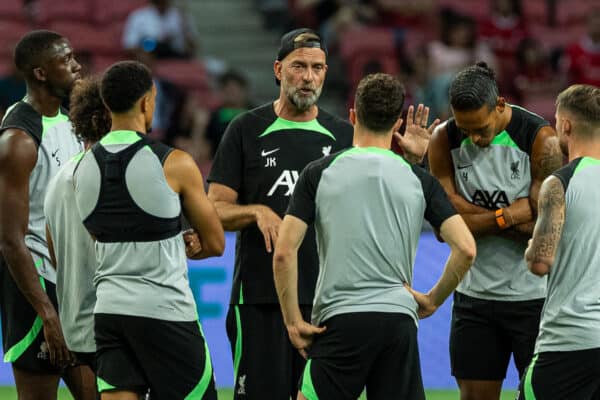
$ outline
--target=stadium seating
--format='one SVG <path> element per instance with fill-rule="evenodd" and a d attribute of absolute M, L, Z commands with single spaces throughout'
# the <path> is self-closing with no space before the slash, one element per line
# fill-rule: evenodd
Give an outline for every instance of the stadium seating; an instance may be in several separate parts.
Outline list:
<path fill-rule="evenodd" d="M 567 1 L 563 0 L 564 1 L 557 1 L 557 7 L 556 11 L 557 23 L 560 25 L 570 25 L 585 24 L 585 21 L 592 8 L 600 6 L 600 3 L 596 0 L 571 0 Z"/>
<path fill-rule="evenodd" d="M 95 25 L 87 22 L 76 22 L 61 20 L 50 23 L 49 28 L 61 34 L 69 39 L 76 51 L 87 51 L 93 54 L 118 54 L 123 52 L 120 48 L 122 27 L 120 25 L 104 27 Z"/>
<path fill-rule="evenodd" d="M 180 60 L 162 60 L 156 63 L 154 70 L 155 75 L 169 81 L 185 90 L 209 90 L 208 77 L 204 65 L 200 62 L 196 61 Z"/>
<path fill-rule="evenodd" d="M 81 0 L 77 1 L 69 0 L 36 0 L 35 7 L 36 20 L 41 24 L 48 24 L 51 22 L 59 20 L 76 21 L 91 21 L 92 13 L 92 3 L 88 0 Z"/>
<path fill-rule="evenodd" d="M 148 4 L 147 0 L 87 0 L 92 2 L 92 7 L 95 21 L 100 24 L 112 24 L 125 21 L 130 12 L 136 9 L 147 5 Z"/>
<path fill-rule="evenodd" d="M 24 13 L 22 1 L 12 0 L 4 0 L 0 2 L 0 24 L 3 20 L 16 22 L 25 20 L 25 15 Z"/>
<path fill-rule="evenodd" d="M 31 30 L 31 27 L 21 22 L 13 21 L 6 19 L 0 19 L 0 59 L 8 58 L 12 60 L 12 54 L 14 46 L 24 34 Z"/>

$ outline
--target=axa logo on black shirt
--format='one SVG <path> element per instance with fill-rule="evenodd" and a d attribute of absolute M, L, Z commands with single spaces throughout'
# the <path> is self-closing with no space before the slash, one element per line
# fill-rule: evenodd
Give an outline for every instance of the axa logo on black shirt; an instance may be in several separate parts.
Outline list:
<path fill-rule="evenodd" d="M 279 187 L 282 187 L 286 189 L 283 195 L 288 197 L 292 195 L 297 181 L 299 177 L 299 172 L 296 170 L 289 170 L 285 169 L 287 170 L 283 170 L 279 177 L 271 187 L 267 194 L 268 197 L 270 197 L 276 192 Z"/>
<path fill-rule="evenodd" d="M 478 206 L 483 207 L 489 209 L 496 209 L 510 206 L 506 192 L 502 190 L 495 190 L 491 191 L 478 189 L 472 194 L 472 203 Z"/>

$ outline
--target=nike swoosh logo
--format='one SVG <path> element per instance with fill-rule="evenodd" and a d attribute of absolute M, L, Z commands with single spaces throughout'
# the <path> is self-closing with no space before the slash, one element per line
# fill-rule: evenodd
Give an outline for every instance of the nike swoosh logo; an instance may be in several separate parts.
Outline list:
<path fill-rule="evenodd" d="M 263 157 L 265 157 L 276 152 L 280 150 L 280 148 L 278 148 L 268 151 L 262 150 L 261 155 Z"/>
<path fill-rule="evenodd" d="M 467 164 L 469 165 L 457 166 L 457 169 L 464 169 L 472 166 L 472 164 Z"/>

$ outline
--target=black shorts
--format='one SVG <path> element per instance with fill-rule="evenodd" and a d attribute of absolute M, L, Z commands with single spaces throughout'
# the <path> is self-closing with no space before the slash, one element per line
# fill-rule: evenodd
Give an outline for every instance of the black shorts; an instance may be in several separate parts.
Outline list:
<path fill-rule="evenodd" d="M 272 400 L 296 398 L 298 387 L 298 382 L 305 365 L 305 361 L 290 342 L 279 305 L 273 304 L 264 304 L 257 305 L 243 304 L 241 305 L 230 305 L 226 323 L 227 332 L 231 345 L 234 367 L 234 399 L 251 399 Z M 301 306 L 301 310 L 304 320 L 310 320 L 311 306 Z"/>
<path fill-rule="evenodd" d="M 535 356 L 521 380 L 517 400 L 561 400 L 565 399 L 588 400 L 600 400 L 600 348 L 577 351 L 559 352 L 544 352 Z"/>
<path fill-rule="evenodd" d="M 217 398 L 210 356 L 198 322 L 175 322 L 141 317 L 109 314 L 95 314 L 95 336 L 97 347 L 96 357 L 97 367 L 97 383 L 99 391 L 122 390 L 145 393 L 149 388 L 152 400 L 182 400 L 186 398 L 213 400 Z"/>
<path fill-rule="evenodd" d="M 97 370 L 96 362 L 96 358 L 95 353 L 85 352 L 73 352 L 73 353 L 75 360 L 75 365 L 85 365 L 89 367 L 95 374 Z"/>
<path fill-rule="evenodd" d="M 455 292 L 450 335 L 450 355 L 452 375 L 461 380 L 504 380 L 511 354 L 513 354 L 520 377 L 531 360 L 537 336 L 544 299 L 539 299 L 524 301 L 496 301 L 479 299 Z"/>
<path fill-rule="evenodd" d="M 43 332 L 42 321 L 33 308 L 23 295 L 17 286 L 2 256 L 0 256 L 0 310 L 2 325 L 2 333 L 4 357 L 4 362 L 12 363 L 14 367 L 20 370 L 42 374 L 61 374 L 61 369 L 51 363 Z M 40 282 L 53 305 L 58 310 L 55 288 L 55 284 L 41 277 Z M 34 261 L 48 263 L 49 261 L 34 255 Z"/>
<path fill-rule="evenodd" d="M 324 333 L 315 337 L 312 347 L 309 351 L 309 359 L 300 383 L 300 389 L 307 399 L 348 400 L 356 400 L 366 386 L 368 400 L 424 400 L 425 396 L 422 380 L 417 341 L 417 328 L 413 319 L 406 314 L 365 312 L 336 315 L 323 323 L 327 328 Z"/>

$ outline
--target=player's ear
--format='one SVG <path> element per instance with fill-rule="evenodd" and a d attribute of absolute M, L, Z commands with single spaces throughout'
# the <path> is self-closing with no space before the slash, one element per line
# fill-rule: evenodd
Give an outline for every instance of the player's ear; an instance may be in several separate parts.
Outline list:
<path fill-rule="evenodd" d="M 503 97 L 498 97 L 497 100 L 496 109 L 499 113 L 503 113 L 505 109 L 506 105 L 506 99 Z"/>
<path fill-rule="evenodd" d="M 392 132 L 398 132 L 403 122 L 403 119 L 400 117 L 399 117 L 392 128 Z"/>
<path fill-rule="evenodd" d="M 32 70 L 34 78 L 40 81 L 44 82 L 47 80 L 46 75 L 46 73 L 44 69 L 40 67 L 37 67 Z"/>
<path fill-rule="evenodd" d="M 276 78 L 280 81 L 281 81 L 282 67 L 282 62 L 278 60 L 277 59 L 274 63 L 273 70 L 274 68 L 274 74 Z"/>
<path fill-rule="evenodd" d="M 568 136 L 571 136 L 572 132 L 572 123 L 570 119 L 566 118 L 563 121 L 562 130 L 563 128 L 563 133 Z"/>
<path fill-rule="evenodd" d="M 356 124 L 356 113 L 354 108 L 350 108 L 349 111 L 349 119 L 352 125 L 355 126 Z"/>
<path fill-rule="evenodd" d="M 148 108 L 149 104 L 149 97 L 147 92 L 139 101 L 139 108 L 141 112 L 141 113 L 145 114 Z"/>

